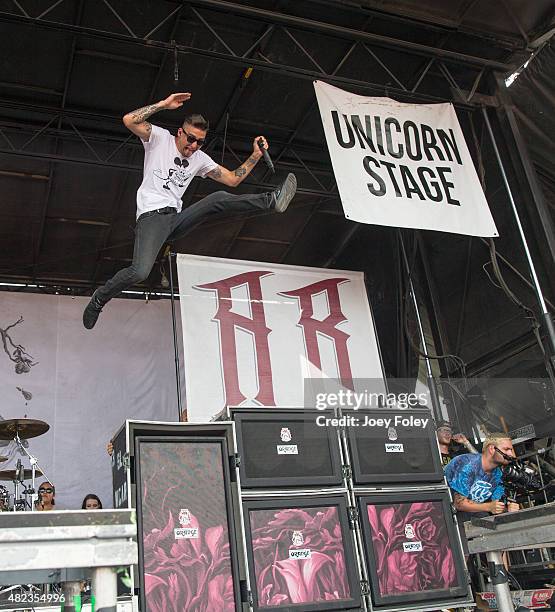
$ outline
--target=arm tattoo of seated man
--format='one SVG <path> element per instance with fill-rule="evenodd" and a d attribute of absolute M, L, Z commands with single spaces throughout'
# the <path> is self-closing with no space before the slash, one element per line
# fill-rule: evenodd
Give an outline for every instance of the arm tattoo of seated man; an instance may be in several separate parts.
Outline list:
<path fill-rule="evenodd" d="M 466 497 L 458 493 L 455 493 L 454 496 L 454 504 L 456 508 L 459 504 L 467 499 Z"/>
<path fill-rule="evenodd" d="M 139 124 L 143 122 L 147 118 L 159 110 L 158 106 L 157 104 L 153 104 L 136 110 L 131 113 L 133 117 L 134 123 Z"/>

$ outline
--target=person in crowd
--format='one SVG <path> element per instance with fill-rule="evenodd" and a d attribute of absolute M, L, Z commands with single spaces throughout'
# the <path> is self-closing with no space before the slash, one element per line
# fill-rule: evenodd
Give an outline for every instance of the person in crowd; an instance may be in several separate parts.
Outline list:
<path fill-rule="evenodd" d="M 51 511 L 55 509 L 55 488 L 53 484 L 47 481 L 41 483 L 38 490 L 38 499 L 36 503 L 35 509 L 38 511 Z"/>
<path fill-rule="evenodd" d="M 85 496 L 83 500 L 81 508 L 89 510 L 99 509 L 103 509 L 102 503 L 100 499 L 97 495 L 90 493 Z"/>
<path fill-rule="evenodd" d="M 164 243 L 179 238 L 204 221 L 223 214 L 246 214 L 258 211 L 285 212 L 296 191 L 297 183 L 295 175 L 290 172 L 277 189 L 259 194 L 232 194 L 222 191 L 215 192 L 182 210 L 182 197 L 195 176 L 206 177 L 229 187 L 236 187 L 250 174 L 268 147 L 265 137 L 257 136 L 253 141 L 253 152 L 239 167 L 232 171 L 218 164 L 201 150 L 206 139 L 210 123 L 200 114 L 187 115 L 174 137 L 169 131 L 148 122 L 150 116 L 160 111 L 180 108 L 192 95 L 188 93 L 173 93 L 164 100 L 127 113 L 123 118 L 124 125 L 141 140 L 145 150 L 143 179 L 137 193 L 137 205 L 134 252 L 132 264 L 118 273 L 95 291 L 83 314 L 83 324 L 86 329 L 93 329 L 103 307 L 113 298 L 129 287 L 147 278 Z"/>
<path fill-rule="evenodd" d="M 447 466 L 452 458 L 465 452 L 472 453 L 478 452 L 475 448 L 469 441 L 463 433 L 453 435 L 453 430 L 451 424 L 447 421 L 440 421 L 436 428 L 436 434 L 441 454 L 441 458 L 443 467 Z M 466 451 L 460 451 L 464 448 Z"/>
<path fill-rule="evenodd" d="M 515 511 L 519 509 L 517 504 L 510 502 L 506 504 L 501 500 L 505 494 L 502 478 L 502 467 L 508 464 L 508 460 L 503 456 L 516 457 L 511 439 L 504 433 L 493 433 L 486 438 L 483 444 L 482 454 L 464 454 L 453 458 L 445 468 L 445 473 L 447 481 L 454 494 L 454 501 L 457 511 L 469 514 L 484 513 L 499 514 L 506 511 Z"/>
<path fill-rule="evenodd" d="M 503 456 L 516 457 L 511 439 L 504 433 L 492 433 L 483 441 L 483 449 L 481 454 L 468 453 L 454 457 L 444 469 L 447 482 L 453 493 L 454 503 L 457 512 L 458 524 L 464 551 L 468 557 L 468 549 L 463 522 L 470 520 L 472 516 L 482 517 L 491 514 L 500 514 L 504 512 L 512 512 L 520 510 L 518 504 L 510 501 L 502 501 L 505 495 L 502 468 L 510 462 Z"/>

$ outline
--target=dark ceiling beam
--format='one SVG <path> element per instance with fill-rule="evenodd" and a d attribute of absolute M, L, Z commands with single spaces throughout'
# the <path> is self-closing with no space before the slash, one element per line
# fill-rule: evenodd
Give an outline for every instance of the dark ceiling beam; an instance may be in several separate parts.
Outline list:
<path fill-rule="evenodd" d="M 523 334 L 495 347 L 493 350 L 481 355 L 466 363 L 466 376 L 469 378 L 481 376 L 493 368 L 514 357 L 524 352 L 533 348 L 539 352 L 537 340 L 531 329 Z"/>
<path fill-rule="evenodd" d="M 85 165 L 103 167 L 115 170 L 133 172 L 143 172 L 143 164 L 136 164 L 117 162 L 91 157 L 87 158 L 74 155 L 65 154 L 46 153 L 24 150 L 4 148 L 0 148 L 0 155 L 14 156 L 31 159 L 37 159 L 64 163 Z M 274 189 L 276 185 L 263 181 L 265 180 L 253 181 L 249 178 L 245 184 L 256 185 L 264 189 Z M 334 195 L 331 189 L 330 190 L 304 189 L 304 193 L 318 193 L 330 195 Z M 298 169 L 299 165 L 292 162 L 281 162 L 284 169 Z M 317 168 L 312 168 L 312 171 L 325 176 L 332 176 L 332 172 Z M 299 192 L 303 191 L 302 187 Z"/>
<path fill-rule="evenodd" d="M 42 201 L 39 227 L 33 254 L 33 275 L 36 271 L 40 253 L 43 244 L 45 228 L 48 210 L 51 201 L 52 191 L 56 170 L 56 164 L 52 162 L 49 166 L 49 181 Z M 75 55 L 77 43 L 77 37 L 73 36 L 71 42 L 71 47 L 69 57 L 67 64 L 62 96 L 60 103 L 60 108 L 64 110 L 67 100 L 71 77 L 75 60 Z M 84 0 L 82 0 L 76 5 L 75 16 L 75 22 L 79 23 L 82 19 Z M 56 134 L 55 151 L 58 154 L 60 150 L 60 140 Z M 62 118 L 58 117 L 56 133 L 58 133 L 62 126 Z"/>
<path fill-rule="evenodd" d="M 0 81 L 0 87 L 5 89 L 22 90 L 28 92 L 33 92 L 35 93 L 46 94 L 47 96 L 60 97 L 64 96 L 62 91 L 42 87 L 34 85 L 18 83 L 12 82 Z"/>
<path fill-rule="evenodd" d="M 93 50 L 81 49 L 76 51 L 76 55 L 84 57 L 92 57 L 90 58 L 105 60 L 141 66 L 149 68 L 158 69 L 160 65 L 146 60 L 124 56 L 117 54 L 110 53 Z"/>
<path fill-rule="evenodd" d="M 28 179 L 32 180 L 49 181 L 50 179 L 49 175 L 39 174 L 20 171 L 4 170 L 0 169 L 0 176 L 4 176 L 12 178 Z"/>
<path fill-rule="evenodd" d="M 355 222 L 351 222 L 347 228 L 341 240 L 333 252 L 325 261 L 322 265 L 322 267 L 327 268 L 331 267 L 337 260 L 345 250 L 350 242 L 358 231 L 359 231 L 362 225 Z"/>
<path fill-rule="evenodd" d="M 320 72 L 316 70 L 309 70 L 296 66 L 274 63 L 265 58 L 249 58 L 231 51 L 219 52 L 209 48 L 201 48 L 170 42 L 140 39 L 114 32 L 108 32 L 92 28 L 75 26 L 71 24 L 30 19 L 23 16 L 0 11 L 0 22 L 29 24 L 46 29 L 65 32 L 71 32 L 104 40 L 112 40 L 146 47 L 152 50 L 165 51 L 172 54 L 194 54 L 212 59 L 225 61 L 245 68 L 251 66 L 267 72 L 308 80 L 322 79 L 340 86 L 348 86 L 379 94 L 397 95 L 403 100 L 427 102 L 445 102 L 446 98 L 428 94 L 406 91 L 399 87 L 357 79 Z M 440 49 L 430 48 L 426 56 L 439 57 L 446 61 L 458 59 L 460 64 L 463 57 L 474 60 L 466 63 L 469 69 L 478 69 L 485 66 L 506 72 L 512 71 L 512 66 L 503 63 L 446 51 Z M 411 48 L 416 44 L 392 39 L 397 52 L 401 51 L 400 47 L 407 45 L 412 49 L 406 49 L 407 54 L 420 54 L 417 49 Z M 457 99 L 452 101 L 458 106 L 472 109 L 474 105 Z M 363 32 L 353 31 L 343 28 L 346 33 L 352 34 L 358 32 L 368 44 L 367 36 L 376 36 Z M 275 13 L 275 15 L 288 19 L 292 17 Z M 245 10 L 260 10 L 247 7 L 240 7 Z M 323 23 L 333 29 L 339 27 Z M 438 54 L 431 53 L 436 50 Z"/>
<path fill-rule="evenodd" d="M 0 128 L 5 136 L 9 133 L 13 138 L 13 133 L 31 135 L 26 144 L 18 147 L 14 145 L 10 150 L 21 155 L 28 153 L 31 158 L 34 152 L 28 147 L 28 143 L 37 139 L 39 133 L 47 139 L 59 139 L 66 142 L 86 144 L 92 156 L 91 161 L 103 162 L 108 165 L 112 165 L 116 152 L 122 150 L 131 154 L 142 153 L 142 147 L 135 137 L 131 135 L 117 139 L 98 136 L 96 132 L 77 130 L 74 125 L 74 130 L 64 130 L 48 129 L 44 126 L 38 130 L 30 128 L 26 125 L 15 122 L 4 122 L 0 120 Z M 329 163 L 324 163 L 313 162 L 308 164 L 304 162 L 308 173 L 325 177 L 334 176 Z M 283 168 L 299 169 L 298 156 L 293 147 L 288 147 L 289 158 L 280 162 Z M 104 152 L 101 156 L 95 148 L 96 144 L 109 145 L 115 145 L 108 155 Z M 321 153 L 321 149 L 301 147 L 300 150 L 304 152 L 316 152 Z M 219 142 L 220 138 L 214 137 L 205 150 L 208 153 L 212 144 Z M 121 164 L 114 163 L 115 168 L 121 167 Z M 266 182 L 263 177 L 260 182 Z M 232 134 L 235 142 L 236 135 Z M 248 139 L 243 136 L 245 143 Z M 281 143 L 275 142 L 276 147 Z"/>
<path fill-rule="evenodd" d="M 510 51 L 522 49 L 522 42 L 520 38 L 499 34 L 470 27 L 463 24 L 464 17 L 479 0 L 467 0 L 460 8 L 460 12 L 453 19 L 440 17 L 436 15 L 425 15 L 421 12 L 411 10 L 398 3 L 393 10 L 385 10 L 382 0 L 377 0 L 373 8 L 368 0 L 364 4 L 350 0 L 339 0 L 340 9 L 363 15 L 369 15 L 383 21 L 388 21 L 406 24 L 408 26 L 421 28 L 428 31 L 442 33 L 456 32 L 489 42 Z M 313 4 L 338 8 L 338 0 L 308 0 Z"/>
<path fill-rule="evenodd" d="M 301 237 L 303 233 L 319 210 L 320 206 L 326 200 L 319 199 L 316 203 L 312 205 L 308 214 L 305 218 L 302 224 L 301 224 L 291 242 L 287 248 L 282 255 L 278 263 L 282 264 L 284 263 L 288 263 L 287 260 L 289 256 L 297 242 Z M 293 203 L 292 210 L 295 210 L 295 205 Z"/>
<path fill-rule="evenodd" d="M 68 108 L 62 109 L 46 105 L 19 103 L 0 99 L 0 109 L 23 111 L 51 117 L 66 119 L 80 119 L 99 123 L 98 128 L 90 131 L 81 131 L 89 141 L 95 141 L 121 143 L 127 140 L 127 131 L 122 130 L 113 131 L 113 125 L 122 126 L 121 116 L 97 113 Z M 24 128 L 35 131 L 38 129 L 36 124 L 9 117 L 4 120 L 0 119 L 0 125 L 17 129 Z M 323 147 L 297 143 L 295 149 L 321 154 Z M 227 138 L 235 140 L 242 140 L 249 143 L 253 140 L 242 133 L 228 131 Z M 272 144 L 280 146 L 288 146 L 292 141 L 290 137 L 286 140 L 272 137 Z M 223 131 L 209 130 L 209 142 L 215 138 L 223 138 Z M 163 121 L 157 121 L 156 124 L 171 131 L 175 130 L 176 125 L 167 123 Z M 142 150 L 142 146 L 136 138 L 127 144 L 134 147 L 138 150 Z M 279 130 L 284 128 L 276 126 L 267 123 L 267 128 Z M 54 135 L 52 131 L 45 129 L 44 133 Z M 67 135 L 71 135 L 72 131 L 67 131 Z M 294 129 L 295 135 L 298 129 Z"/>
<path fill-rule="evenodd" d="M 189 5 L 207 8 L 219 12 L 238 15 L 254 19 L 259 19 L 267 23 L 285 25 L 330 35 L 350 41 L 357 40 L 388 48 L 398 50 L 403 49 L 418 55 L 437 57 L 457 63 L 481 67 L 486 66 L 500 70 L 508 71 L 511 67 L 505 64 L 484 58 L 469 55 L 396 38 L 376 34 L 344 27 L 333 24 L 266 10 L 251 6 L 238 4 L 221 0 L 186 0 Z"/>
<path fill-rule="evenodd" d="M 6 149 L 0 148 L 0 154 L 52 161 L 63 163 L 69 163 L 109 168 L 113 170 L 122 170 L 139 173 L 143 173 L 143 166 L 119 163 L 106 162 L 101 160 L 82 158 L 65 155 L 60 155 L 25 151 L 21 152 L 16 150 Z M 338 197 L 336 193 L 331 192 L 319 189 L 312 189 L 299 187 L 296 193 L 313 196 L 321 196 L 333 199 Z M 247 178 L 242 184 L 268 191 L 274 189 L 276 185 L 254 181 Z"/>

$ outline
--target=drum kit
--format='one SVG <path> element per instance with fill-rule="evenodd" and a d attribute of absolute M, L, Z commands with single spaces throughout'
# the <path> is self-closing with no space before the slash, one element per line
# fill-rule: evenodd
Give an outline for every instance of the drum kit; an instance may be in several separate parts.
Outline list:
<path fill-rule="evenodd" d="M 38 499 L 38 494 L 36 486 L 36 479 L 44 475 L 44 471 L 40 467 L 36 458 L 27 451 L 27 445 L 22 441 L 42 435 L 49 430 L 49 426 L 45 421 L 29 419 L 13 419 L 0 421 L 0 440 L 6 440 L 13 441 L 20 453 L 29 460 L 30 468 L 26 470 L 19 458 L 15 469 L 0 470 L 0 481 L 12 482 L 14 490 L 12 495 L 6 486 L 0 483 L 0 511 L 23 511 L 34 510 Z M 0 463 L 4 462 L 9 458 L 0 456 Z"/>

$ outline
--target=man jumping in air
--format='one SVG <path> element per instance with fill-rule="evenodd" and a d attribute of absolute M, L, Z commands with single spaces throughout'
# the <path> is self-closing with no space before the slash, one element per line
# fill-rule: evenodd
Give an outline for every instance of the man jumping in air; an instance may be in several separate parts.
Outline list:
<path fill-rule="evenodd" d="M 231 187 L 239 185 L 252 170 L 263 155 L 258 140 L 266 150 L 269 145 L 264 137 L 258 135 L 253 142 L 253 152 L 247 160 L 235 170 L 231 171 L 219 165 L 202 151 L 209 125 L 202 115 L 188 115 L 174 137 L 170 132 L 148 122 L 149 117 L 159 111 L 179 108 L 192 97 L 190 93 L 174 93 L 158 103 L 135 110 L 125 115 L 122 120 L 128 129 L 141 138 L 145 151 L 143 179 L 137 193 L 137 207 L 133 261 L 130 266 L 117 272 L 106 284 L 95 291 L 83 314 L 83 323 L 86 329 L 93 329 L 102 309 L 108 301 L 129 287 L 146 279 L 150 273 L 160 249 L 167 240 L 173 240 L 182 236 L 203 221 L 220 213 L 234 213 L 273 210 L 280 213 L 286 210 L 295 193 L 297 184 L 295 175 L 290 173 L 276 190 L 259 194 L 243 194 L 233 195 L 223 191 L 213 193 L 183 210 L 181 198 L 195 176 L 207 177 Z"/>

